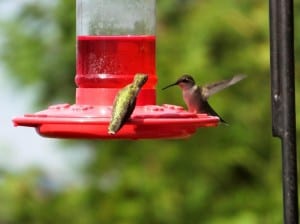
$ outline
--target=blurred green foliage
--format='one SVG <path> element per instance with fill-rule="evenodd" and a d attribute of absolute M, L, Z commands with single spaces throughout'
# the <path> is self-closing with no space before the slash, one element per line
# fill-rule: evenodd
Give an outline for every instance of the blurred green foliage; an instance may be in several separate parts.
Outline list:
<path fill-rule="evenodd" d="M 214 128 L 199 129 L 195 135 L 185 140 L 96 141 L 85 141 L 93 154 L 93 159 L 84 170 L 84 185 L 66 187 L 58 191 L 47 190 L 39 181 L 43 175 L 37 171 L 12 176 L 5 171 L 1 172 L 2 180 L 0 186 L 0 223 L 123 223 L 163 223 L 254 224 L 261 223 L 268 224 L 282 223 L 281 162 L 280 142 L 271 137 L 268 12 L 268 2 L 259 0 L 231 0 L 225 1 L 209 0 L 157 1 L 157 71 L 159 80 L 157 91 L 158 104 L 167 103 L 183 105 L 179 89 L 174 88 L 162 93 L 160 88 L 174 81 L 183 73 L 192 73 L 199 83 L 211 82 L 229 77 L 237 73 L 247 73 L 249 78 L 213 97 L 210 101 L 216 110 L 231 125 Z M 41 86 L 39 94 L 39 106 L 45 106 L 55 101 L 74 102 L 75 88 L 74 80 L 75 72 L 75 1 L 58 1 L 54 7 L 44 6 L 43 1 L 38 1 L 25 5 L 14 20 L 3 24 L 5 46 L 1 53 L 1 58 L 13 76 L 23 85 L 37 84 Z M 295 48 L 296 58 L 300 56 L 299 32 L 295 32 L 296 36 Z M 296 14 L 295 27 L 299 26 L 300 16 Z M 295 0 L 295 11 L 300 8 L 300 1 Z M 300 63 L 296 60 L 296 71 Z M 71 144 L 76 144 L 77 140 L 71 140 Z"/>

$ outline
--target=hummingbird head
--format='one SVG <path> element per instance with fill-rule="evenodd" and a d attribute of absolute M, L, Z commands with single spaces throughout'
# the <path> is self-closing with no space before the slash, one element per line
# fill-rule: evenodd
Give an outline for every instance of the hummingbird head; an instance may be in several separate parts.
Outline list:
<path fill-rule="evenodd" d="M 177 85 L 182 89 L 187 89 L 191 88 L 195 85 L 195 81 L 192 76 L 191 76 L 187 74 L 186 74 L 182 76 L 176 81 L 176 82 L 167 86 L 162 89 L 163 90 L 173 86 Z"/>
<path fill-rule="evenodd" d="M 138 73 L 134 76 L 133 84 L 139 88 L 140 88 L 147 82 L 148 78 L 148 76 L 144 74 Z"/>

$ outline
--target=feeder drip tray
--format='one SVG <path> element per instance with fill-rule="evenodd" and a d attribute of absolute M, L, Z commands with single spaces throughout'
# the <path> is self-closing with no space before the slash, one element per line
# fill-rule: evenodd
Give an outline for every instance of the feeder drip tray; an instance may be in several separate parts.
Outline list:
<path fill-rule="evenodd" d="M 219 118 L 214 116 L 209 116 L 205 114 L 196 114 L 185 111 L 182 107 L 174 105 L 165 104 L 161 106 L 155 105 L 151 105 L 137 106 L 134 111 L 131 117 L 128 121 L 116 135 L 110 135 L 107 131 L 111 116 L 112 106 L 102 106 L 84 105 L 76 104 L 72 105 L 68 104 L 51 105 L 47 110 L 45 110 L 31 114 L 26 114 L 22 117 L 18 117 L 13 120 L 15 126 L 21 126 L 34 127 L 39 134 L 44 137 L 67 138 L 79 138 L 120 139 L 138 139 L 161 138 L 185 138 L 190 136 L 195 133 L 197 128 L 202 127 L 206 127 L 217 126 L 219 122 Z"/>

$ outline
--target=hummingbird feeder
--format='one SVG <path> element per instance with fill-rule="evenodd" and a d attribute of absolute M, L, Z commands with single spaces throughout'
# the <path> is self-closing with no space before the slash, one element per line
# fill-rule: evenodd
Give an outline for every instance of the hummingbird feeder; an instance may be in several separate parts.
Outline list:
<path fill-rule="evenodd" d="M 52 105 L 47 109 L 34 113 L 14 118 L 13 121 L 15 126 L 21 126 L 34 127 L 41 136 L 59 138 L 88 138 L 111 139 L 138 139 L 161 138 L 182 138 L 189 137 L 200 127 L 218 126 L 219 121 L 218 117 L 192 113 L 185 110 L 181 106 L 166 104 L 156 106 L 156 92 L 155 88 L 157 83 L 155 56 L 156 37 L 155 32 L 155 0 L 140 1 L 108 0 L 76 0 L 76 36 L 77 40 L 76 53 L 76 71 L 75 82 L 77 86 L 76 91 L 76 104 L 64 104 Z M 119 90 L 131 83 L 136 73 L 147 74 L 148 80 L 139 93 L 135 108 L 130 118 L 116 135 L 108 135 L 108 126 L 110 121 L 114 99 Z"/>

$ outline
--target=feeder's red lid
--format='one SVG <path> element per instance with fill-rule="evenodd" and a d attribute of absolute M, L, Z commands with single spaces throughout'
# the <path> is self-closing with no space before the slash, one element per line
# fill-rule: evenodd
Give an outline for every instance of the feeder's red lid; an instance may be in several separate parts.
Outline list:
<path fill-rule="evenodd" d="M 204 127 L 217 126 L 219 122 L 219 118 L 214 116 L 209 116 L 205 114 L 196 114 L 185 111 L 182 107 L 173 105 L 165 104 L 161 106 L 151 105 L 137 106 L 128 122 L 114 135 L 110 135 L 107 131 L 110 120 L 110 116 L 112 108 L 111 106 L 103 106 L 58 104 L 51 106 L 46 110 L 31 114 L 27 114 L 21 117 L 13 118 L 14 126 L 23 126 L 34 127 L 39 134 L 45 137 L 68 138 L 89 138 L 112 139 L 138 139 L 161 138 L 183 138 L 188 137 L 194 133 L 198 127 Z"/>

